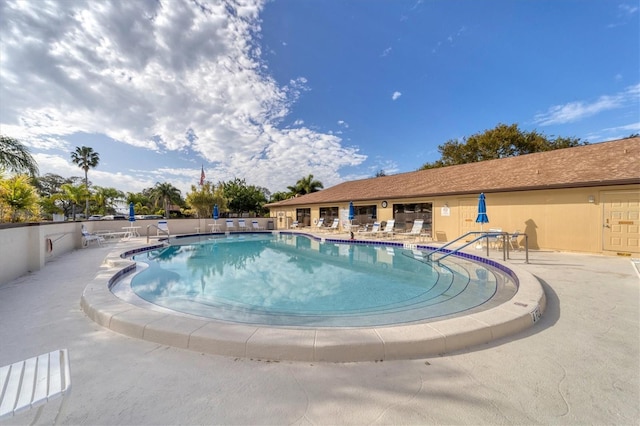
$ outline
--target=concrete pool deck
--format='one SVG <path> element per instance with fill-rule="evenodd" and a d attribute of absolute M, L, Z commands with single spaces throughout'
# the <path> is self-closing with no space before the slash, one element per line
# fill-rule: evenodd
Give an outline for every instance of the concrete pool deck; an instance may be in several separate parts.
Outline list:
<path fill-rule="evenodd" d="M 128 337 L 101 326 L 89 319 L 80 308 L 80 297 L 87 284 L 93 280 L 105 257 L 115 249 L 111 246 L 79 250 L 52 260 L 44 269 L 0 286 L 0 366 L 57 349 L 68 348 L 71 361 L 72 390 L 60 421 L 64 424 L 495 424 L 638 424 L 640 392 L 640 282 L 636 266 L 629 258 L 538 251 L 530 253 L 530 264 L 525 264 L 522 256 L 514 252 L 509 263 L 540 278 L 548 300 L 545 314 L 535 326 L 517 334 L 443 356 L 432 356 L 417 360 L 350 363 L 272 362 L 207 354 Z M 7 419 L 3 424 L 27 424 L 33 419 L 33 412 Z M 49 405 L 56 409 L 58 400 L 47 404 L 42 422 L 52 419 Z M 132 243 L 122 243 L 117 244 L 122 250 Z"/>

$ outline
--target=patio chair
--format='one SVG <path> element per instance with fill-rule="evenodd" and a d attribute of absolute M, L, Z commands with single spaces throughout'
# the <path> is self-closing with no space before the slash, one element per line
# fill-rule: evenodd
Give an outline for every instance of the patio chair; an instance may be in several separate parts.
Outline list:
<path fill-rule="evenodd" d="M 252 223 L 252 229 L 255 230 L 262 230 L 264 229 L 259 223 L 257 220 L 253 220 Z"/>
<path fill-rule="evenodd" d="M 45 404 L 50 401 L 62 397 L 62 401 L 57 411 L 53 424 L 56 424 L 60 415 L 63 411 L 67 396 L 71 390 L 71 382 L 68 349 L 61 349 L 8 365 L 0 367 L 0 420 L 6 419 L 30 409 L 39 407 L 32 424 L 37 424 Z"/>
<path fill-rule="evenodd" d="M 412 228 L 409 232 L 397 233 L 398 236 L 411 238 L 412 237 L 419 237 L 421 234 L 424 221 L 424 220 L 420 219 L 416 219 L 413 224 Z"/>
<path fill-rule="evenodd" d="M 291 229 L 294 229 L 299 227 L 299 222 L 296 220 L 291 223 Z"/>
<path fill-rule="evenodd" d="M 372 236 L 374 237 L 378 235 L 380 231 L 380 223 L 378 222 L 374 222 L 372 226 L 371 230 L 358 231 L 358 235 L 361 236 L 365 236 L 363 237 Z"/>
<path fill-rule="evenodd" d="M 84 224 L 81 225 L 82 241 L 82 246 L 86 248 L 90 243 L 94 242 L 98 244 L 98 246 L 101 246 L 104 241 L 105 243 L 105 240 L 103 236 L 93 233 L 89 233 L 86 229 Z"/>
<path fill-rule="evenodd" d="M 245 231 L 248 229 L 246 225 L 245 219 L 239 219 L 238 222 L 238 230 L 241 231 Z"/>
<path fill-rule="evenodd" d="M 225 224 L 226 222 L 226 230 L 229 231 L 233 231 L 237 228 L 235 228 L 235 224 L 233 219 L 226 219 Z"/>
<path fill-rule="evenodd" d="M 381 237 L 383 237 L 387 235 L 393 238 L 395 231 L 394 232 L 395 221 L 396 220 L 392 219 L 388 221 L 387 222 L 384 229 L 380 232 Z"/>
<path fill-rule="evenodd" d="M 317 231 L 322 231 L 322 228 L 324 228 L 324 218 L 320 218 L 315 225 L 314 228 Z"/>
<path fill-rule="evenodd" d="M 520 237 L 521 231 L 517 230 L 512 234 L 508 236 L 507 242 L 512 250 L 520 250 L 520 245 L 518 240 Z"/>
<path fill-rule="evenodd" d="M 334 222 L 326 229 L 329 231 L 333 232 L 339 230 L 340 219 L 336 218 L 332 221 Z"/>
<path fill-rule="evenodd" d="M 161 235 L 165 235 L 169 236 L 171 234 L 170 233 L 167 220 L 159 220 L 157 224 L 157 236 Z"/>

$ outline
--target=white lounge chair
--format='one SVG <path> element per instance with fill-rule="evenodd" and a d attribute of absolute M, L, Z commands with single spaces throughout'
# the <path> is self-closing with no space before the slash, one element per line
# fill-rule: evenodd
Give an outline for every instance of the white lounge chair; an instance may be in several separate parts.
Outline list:
<path fill-rule="evenodd" d="M 93 233 L 89 233 L 86 229 L 84 224 L 81 225 L 82 241 L 82 246 L 87 248 L 90 243 L 95 242 L 99 245 L 100 247 L 104 241 L 105 243 L 105 238 L 100 235 L 95 234 Z"/>
<path fill-rule="evenodd" d="M 326 229 L 331 232 L 339 230 L 340 219 L 336 218 L 332 221 L 334 222 Z"/>
<path fill-rule="evenodd" d="M 424 221 L 425 220 L 419 219 L 418 219 L 414 221 L 412 228 L 409 232 L 397 233 L 398 236 L 411 238 L 412 237 L 419 237 L 421 234 Z"/>
<path fill-rule="evenodd" d="M 252 229 L 255 230 L 262 230 L 264 229 L 259 223 L 257 220 L 253 220 L 252 223 Z"/>
<path fill-rule="evenodd" d="M 249 228 L 246 226 L 246 222 L 245 219 L 239 219 L 238 222 L 238 227 L 239 231 L 245 231 Z"/>
<path fill-rule="evenodd" d="M 322 231 L 324 227 L 324 218 L 319 218 L 317 222 L 314 227 L 314 230 L 317 231 Z"/>
<path fill-rule="evenodd" d="M 45 404 L 57 398 L 63 398 L 55 417 L 53 424 L 57 423 L 59 417 L 63 410 L 66 400 L 65 396 L 69 395 L 71 388 L 70 363 L 67 349 L 61 349 L 8 365 L 0 367 L 0 420 L 4 420 L 29 409 L 39 407 L 32 424 L 37 424 Z"/>
<path fill-rule="evenodd" d="M 394 231 L 395 221 L 396 220 L 392 219 L 388 221 L 387 222 L 384 229 L 380 232 L 381 237 L 387 236 L 388 234 L 392 239 L 395 233 Z"/>
<path fill-rule="evenodd" d="M 226 222 L 226 231 L 233 231 L 237 228 L 235 228 L 235 224 L 233 219 L 226 219 L 225 224 Z"/>
<path fill-rule="evenodd" d="M 374 222 L 372 226 L 371 230 L 359 231 L 357 235 L 367 237 L 372 236 L 374 237 L 378 235 L 380 231 L 380 223 L 378 222 Z"/>
<path fill-rule="evenodd" d="M 299 223 L 296 219 L 295 221 L 293 221 L 291 225 L 291 229 L 294 229 L 299 227 Z"/>

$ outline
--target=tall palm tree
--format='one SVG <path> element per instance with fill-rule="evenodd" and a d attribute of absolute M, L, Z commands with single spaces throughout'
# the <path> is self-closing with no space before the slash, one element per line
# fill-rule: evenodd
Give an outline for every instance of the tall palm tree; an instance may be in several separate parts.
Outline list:
<path fill-rule="evenodd" d="M 297 181 L 295 186 L 291 186 L 287 187 L 293 195 L 303 195 L 318 191 L 323 188 L 323 184 L 319 181 L 314 179 L 313 175 L 311 173 L 306 177 L 301 178 Z"/>
<path fill-rule="evenodd" d="M 26 172 L 34 176 L 38 175 L 38 168 L 37 164 L 26 147 L 16 139 L 2 135 L 0 135 L 0 168 L 6 168 L 16 173 L 21 173 Z"/>
<path fill-rule="evenodd" d="M 162 183 L 157 182 L 150 192 L 152 198 L 156 203 L 162 201 L 163 206 L 165 214 L 165 218 L 169 218 L 169 203 L 179 203 L 182 199 L 181 195 L 181 191 L 175 187 L 171 184 L 166 182 Z"/>
<path fill-rule="evenodd" d="M 73 163 L 78 165 L 84 171 L 85 175 L 85 185 L 87 189 L 89 188 L 88 177 L 88 170 L 97 166 L 99 162 L 99 154 L 93 151 L 92 147 L 81 146 L 83 147 L 76 147 L 75 151 L 71 153 L 71 158 Z M 85 210 L 85 217 L 89 217 L 89 200 L 88 195 L 86 199 Z"/>

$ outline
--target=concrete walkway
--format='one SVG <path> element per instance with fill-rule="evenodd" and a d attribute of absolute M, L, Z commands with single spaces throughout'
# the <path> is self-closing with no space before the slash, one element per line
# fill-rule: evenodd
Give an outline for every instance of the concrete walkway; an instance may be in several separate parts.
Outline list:
<path fill-rule="evenodd" d="M 630 258 L 532 251 L 528 266 L 517 253 L 512 261 L 540 278 L 547 294 L 547 312 L 535 326 L 523 333 L 466 351 L 422 360 L 350 363 L 344 364 L 263 361 L 215 356 L 168 347 L 119 335 L 94 323 L 80 310 L 79 299 L 85 287 L 114 246 L 76 251 L 51 261 L 43 270 L 22 277 L 0 287 L 0 366 L 60 348 L 68 348 L 71 361 L 72 390 L 60 420 L 64 424 L 501 424 L 638 424 L 640 393 L 640 278 Z M 2 424 L 28 424 L 33 418 L 34 410 L 2 422 Z M 53 401 L 46 406 L 41 422 L 51 422 L 60 401 Z"/>

